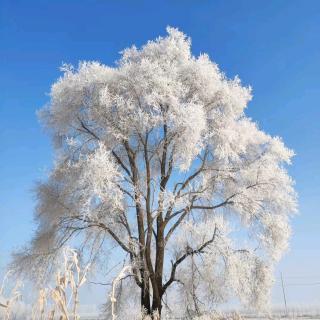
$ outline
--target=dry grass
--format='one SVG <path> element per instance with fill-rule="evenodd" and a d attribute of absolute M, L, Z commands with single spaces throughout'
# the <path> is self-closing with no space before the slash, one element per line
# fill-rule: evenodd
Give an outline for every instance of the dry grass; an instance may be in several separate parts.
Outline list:
<path fill-rule="evenodd" d="M 21 297 L 22 296 L 20 290 L 22 286 L 22 284 L 20 280 L 16 281 L 13 285 L 7 285 L 9 282 L 11 277 L 11 273 L 9 270 L 5 276 L 2 282 L 2 284 L 0 290 L 0 298 L 3 299 L 3 302 L 0 302 L 0 308 L 2 308 L 4 312 L 4 320 L 9 320 L 11 316 L 14 305 Z M 10 288 L 6 290 L 9 286 Z"/>
<path fill-rule="evenodd" d="M 62 268 L 56 273 L 53 287 L 41 288 L 38 293 L 38 297 L 29 313 L 24 319 L 41 320 L 52 320 L 56 319 L 63 320 L 79 320 L 78 308 L 79 304 L 79 291 L 86 281 L 90 266 L 89 264 L 82 268 L 81 267 L 78 254 L 75 249 L 66 248 L 63 255 L 63 259 Z M 18 280 L 14 283 L 11 277 L 12 272 L 8 272 L 4 278 L 0 290 L 0 318 L 4 320 L 11 320 L 19 318 L 16 313 L 17 307 L 17 303 L 22 297 L 21 290 L 22 286 L 22 282 Z"/>

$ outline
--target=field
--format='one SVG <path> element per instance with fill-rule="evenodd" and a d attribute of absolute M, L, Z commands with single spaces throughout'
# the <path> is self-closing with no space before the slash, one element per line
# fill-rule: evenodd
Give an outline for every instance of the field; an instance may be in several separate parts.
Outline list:
<path fill-rule="evenodd" d="M 204 316 L 196 318 L 195 320 L 242 320 L 240 319 L 257 320 L 272 319 L 276 320 L 281 319 L 285 320 L 294 319 L 299 319 L 303 320 L 312 319 L 320 319 L 320 308 L 312 307 L 308 307 L 304 308 L 290 308 L 286 311 L 282 309 L 274 309 L 270 315 L 257 314 L 248 312 L 241 312 L 229 311 L 225 313 L 219 317 L 213 316 Z M 30 312 L 29 308 L 20 305 L 16 312 L 12 312 L 12 314 L 9 319 L 20 320 L 26 320 L 31 319 Z M 80 313 L 80 320 L 106 320 L 106 318 L 98 314 L 89 313 Z M 164 320 L 184 320 L 181 318 L 168 318 L 164 317 Z M 0 313 L 1 319 L 5 319 L 4 314 Z M 120 320 L 124 320 L 117 317 L 114 319 Z M 132 320 L 141 320 L 139 319 L 132 318 Z"/>

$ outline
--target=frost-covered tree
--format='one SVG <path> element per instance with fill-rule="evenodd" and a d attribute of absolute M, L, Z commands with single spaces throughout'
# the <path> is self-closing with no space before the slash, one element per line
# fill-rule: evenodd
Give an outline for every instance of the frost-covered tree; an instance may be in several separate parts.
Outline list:
<path fill-rule="evenodd" d="M 66 243 L 76 237 L 79 247 L 88 248 L 97 255 L 102 264 L 105 258 L 102 248 L 118 245 L 117 257 L 122 253 L 132 271 L 131 280 L 139 292 L 141 306 L 148 313 L 161 312 L 163 304 L 167 310 L 177 310 L 179 304 L 185 316 L 202 313 L 228 298 L 238 297 L 241 302 L 258 308 L 266 305 L 273 280 L 272 267 L 287 247 L 290 233 L 289 220 L 290 214 L 296 211 L 296 198 L 292 180 L 285 169 L 294 153 L 285 147 L 281 139 L 265 133 L 243 112 L 251 98 L 251 89 L 241 85 L 239 78 L 229 80 L 205 54 L 195 57 L 190 52 L 190 39 L 177 29 L 167 28 L 168 35 L 149 42 L 140 49 L 133 47 L 126 49 L 115 67 L 109 67 L 97 62 L 82 62 L 77 69 L 67 65 L 62 66 L 63 76 L 51 87 L 50 104 L 40 112 L 41 118 L 53 136 L 57 155 L 54 167 L 47 180 L 37 186 L 38 205 L 36 211 L 38 228 L 30 246 L 15 256 L 21 266 L 43 265 L 50 257 L 55 256 Z"/>

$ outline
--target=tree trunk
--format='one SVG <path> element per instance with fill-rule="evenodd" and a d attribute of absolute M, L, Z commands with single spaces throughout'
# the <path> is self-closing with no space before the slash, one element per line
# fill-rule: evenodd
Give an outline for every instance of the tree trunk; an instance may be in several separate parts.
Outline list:
<path fill-rule="evenodd" d="M 160 317 L 161 313 L 162 306 L 163 284 L 162 282 L 163 278 L 164 254 L 164 229 L 162 215 L 159 215 L 157 219 L 157 230 L 156 251 L 155 274 L 156 290 L 153 290 L 153 295 L 152 308 L 153 312 L 159 311 L 158 312 Z"/>
<path fill-rule="evenodd" d="M 149 290 L 146 289 L 148 288 L 142 288 L 141 291 L 141 307 L 142 311 L 146 312 L 149 316 L 152 312 L 150 302 L 150 295 Z"/>
<path fill-rule="evenodd" d="M 162 296 L 158 296 L 153 298 L 152 311 L 154 313 L 158 312 L 159 318 L 156 319 L 159 319 L 161 318 L 162 304 Z"/>

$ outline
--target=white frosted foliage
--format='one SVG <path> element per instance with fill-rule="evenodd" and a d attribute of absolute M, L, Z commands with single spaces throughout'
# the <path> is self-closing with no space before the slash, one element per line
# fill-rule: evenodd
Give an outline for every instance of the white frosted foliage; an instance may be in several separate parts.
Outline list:
<path fill-rule="evenodd" d="M 130 284 L 143 294 L 141 304 L 148 314 L 161 309 L 160 305 L 167 294 L 173 298 L 166 302 L 170 309 L 173 305 L 180 315 L 200 316 L 220 303 L 236 296 L 242 303 L 262 309 L 267 304 L 273 280 L 272 274 L 274 265 L 288 248 L 290 233 L 290 217 L 298 209 L 293 181 L 287 171 L 294 153 L 286 147 L 280 137 L 273 137 L 262 131 L 254 121 L 246 116 L 245 110 L 252 98 L 251 87 L 243 85 L 238 76 L 230 80 L 207 55 L 193 56 L 191 50 L 191 40 L 177 29 L 167 28 L 167 35 L 148 42 L 140 48 L 134 46 L 123 51 L 117 64 L 111 67 L 95 62 L 81 62 L 77 68 L 65 65 L 62 69 L 63 75 L 51 87 L 50 102 L 39 114 L 55 141 L 56 163 L 47 181 L 40 183 L 37 188 L 38 205 L 36 210 L 37 232 L 29 248 L 17 255 L 17 261 L 42 263 L 41 259 L 30 258 L 36 253 L 54 252 L 76 237 L 80 247 L 96 258 L 95 262 L 103 265 L 107 262 L 103 253 L 117 245 L 119 249 L 116 259 L 131 267 Z M 126 301 L 117 296 L 119 317 Z M 130 296 L 123 287 L 123 297 Z"/>

